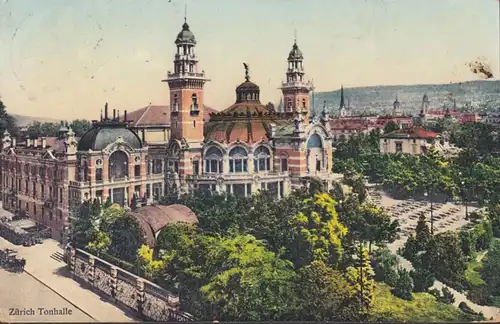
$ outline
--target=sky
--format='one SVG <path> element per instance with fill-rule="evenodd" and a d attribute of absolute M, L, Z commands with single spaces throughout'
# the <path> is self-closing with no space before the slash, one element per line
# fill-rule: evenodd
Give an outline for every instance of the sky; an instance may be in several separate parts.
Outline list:
<path fill-rule="evenodd" d="M 326 91 L 359 86 L 408 84 L 445 83 L 477 79 L 466 63 L 479 59 L 490 65 L 496 78 L 499 74 L 499 0 L 189 0 L 0 0 L 0 95 L 10 113 L 60 119 L 97 119 L 106 101 L 111 109 L 132 111 L 151 104 L 164 105 L 169 103 L 168 85 L 160 81 L 173 69 L 174 41 L 184 21 L 185 10 L 187 6 L 187 20 L 197 40 L 196 52 L 200 60 L 199 69 L 205 70 L 211 81 L 205 85 L 205 104 L 219 110 L 229 107 L 235 100 L 235 87 L 244 80 L 243 62 L 249 63 L 251 79 L 260 86 L 262 103 L 278 102 L 281 96 L 278 88 L 285 76 L 287 64 L 286 59 L 296 35 L 298 44 L 304 55 L 307 78 L 314 81 L 316 91 Z"/>

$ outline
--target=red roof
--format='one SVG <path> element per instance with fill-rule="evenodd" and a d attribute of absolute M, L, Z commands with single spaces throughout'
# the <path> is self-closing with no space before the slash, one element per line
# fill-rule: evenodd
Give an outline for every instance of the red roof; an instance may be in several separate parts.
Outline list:
<path fill-rule="evenodd" d="M 161 126 L 166 127 L 170 125 L 170 110 L 169 106 L 155 105 L 149 105 L 149 106 L 132 111 L 127 113 L 127 119 L 133 121 L 132 127 L 157 126 Z M 218 111 L 208 106 L 204 106 L 204 120 L 207 122 L 210 118 L 209 114 L 213 113 Z"/>
<path fill-rule="evenodd" d="M 420 127 L 416 127 L 412 128 L 409 128 L 397 130 L 384 135 L 381 137 L 388 138 L 403 138 L 424 139 L 433 139 L 439 136 L 439 134 L 431 131 L 428 131 Z"/>

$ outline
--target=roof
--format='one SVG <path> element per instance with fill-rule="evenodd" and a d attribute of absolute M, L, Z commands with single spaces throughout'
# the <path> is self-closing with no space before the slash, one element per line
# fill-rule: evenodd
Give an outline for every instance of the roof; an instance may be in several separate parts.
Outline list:
<path fill-rule="evenodd" d="M 298 46 L 296 42 L 295 41 L 291 51 L 289 53 L 288 60 L 301 60 L 303 59 L 303 55 Z"/>
<path fill-rule="evenodd" d="M 108 121 L 95 123 L 92 128 L 83 135 L 78 142 L 78 151 L 89 151 L 87 150 L 99 151 L 104 149 L 110 144 L 115 142 L 120 136 L 122 140 L 136 150 L 142 148 L 142 142 L 137 134 L 129 128 L 127 128 L 125 123 L 121 123 Z"/>
<path fill-rule="evenodd" d="M 127 119 L 132 122 L 131 127 L 146 127 L 151 126 L 168 127 L 170 126 L 171 118 L 170 114 L 171 112 L 170 107 L 165 105 L 150 105 L 127 113 Z M 210 119 L 210 114 L 218 112 L 216 110 L 208 106 L 204 106 L 204 120 L 207 121 Z"/>
<path fill-rule="evenodd" d="M 196 224 L 198 223 L 198 218 L 192 210 L 184 205 L 175 204 L 170 206 L 158 205 L 150 205 L 138 208 L 132 212 L 128 212 L 127 214 L 137 219 L 146 237 L 146 241 L 149 246 L 154 246 L 156 240 L 155 239 L 157 235 L 162 229 L 171 224 L 179 223 Z"/>
<path fill-rule="evenodd" d="M 383 138 L 403 138 L 424 139 L 433 139 L 439 136 L 439 134 L 431 131 L 428 131 L 420 127 L 415 127 L 413 128 L 409 128 L 397 130 L 381 136 Z"/>
<path fill-rule="evenodd" d="M 196 44 L 196 42 L 194 34 L 190 31 L 189 26 L 187 23 L 188 22 L 185 22 L 182 27 L 182 29 L 177 36 L 175 43 L 178 44 L 187 43 Z"/>

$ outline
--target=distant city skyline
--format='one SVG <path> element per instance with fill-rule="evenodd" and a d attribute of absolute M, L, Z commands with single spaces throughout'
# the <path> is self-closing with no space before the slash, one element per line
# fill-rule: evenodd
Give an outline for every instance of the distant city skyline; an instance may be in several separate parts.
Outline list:
<path fill-rule="evenodd" d="M 499 0 L 472 1 L 468 0 L 329 0 L 273 0 L 253 0 L 249 2 L 225 0 L 109 0 L 66 1 L 62 0 L 0 0 L 0 95 L 10 113 L 24 115 L 63 119 L 85 118 L 97 119 L 106 101 L 112 109 L 132 111 L 151 104 L 168 105 L 168 85 L 162 82 L 168 70 L 173 70 L 174 40 L 184 21 L 185 9 L 187 4 L 187 20 L 198 41 L 196 50 L 200 60 L 199 68 L 205 70 L 211 81 L 205 86 L 205 104 L 221 111 L 235 102 L 235 86 L 244 81 L 243 61 L 249 64 L 251 79 L 260 86 L 262 103 L 279 102 L 280 95 L 279 87 L 285 76 L 286 59 L 293 44 L 296 29 L 298 44 L 305 57 L 304 65 L 307 78 L 314 81 L 316 92 L 361 86 L 411 84 L 436 84 L 478 79 L 466 64 L 480 59 L 490 65 L 496 80 L 499 73 Z"/>

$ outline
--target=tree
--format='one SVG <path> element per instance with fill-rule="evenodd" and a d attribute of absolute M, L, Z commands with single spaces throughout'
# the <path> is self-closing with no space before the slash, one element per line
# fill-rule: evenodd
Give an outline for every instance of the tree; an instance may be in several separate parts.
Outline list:
<path fill-rule="evenodd" d="M 100 256 L 108 251 L 109 247 L 111 244 L 111 238 L 105 233 L 101 231 L 97 231 L 94 235 L 93 240 L 87 244 L 86 249 L 97 256 Z"/>
<path fill-rule="evenodd" d="M 15 118 L 11 115 L 7 113 L 7 109 L 2 100 L 0 100 L 0 137 L 1 135 L 2 137 L 6 130 L 9 132 L 12 137 L 14 137 L 18 136 L 18 129 Z"/>
<path fill-rule="evenodd" d="M 294 263 L 297 268 L 310 263 L 315 260 L 324 262 L 329 265 L 336 265 L 340 260 L 342 253 L 342 238 L 347 234 L 347 229 L 343 224 L 338 221 L 338 215 L 335 208 L 336 202 L 326 193 L 318 193 L 312 198 L 304 199 L 304 205 L 299 213 L 292 217 L 289 224 L 294 230 L 294 240 L 288 248 L 287 246 L 288 257 Z"/>
<path fill-rule="evenodd" d="M 153 250 L 146 245 L 142 245 L 137 253 L 137 261 L 138 265 L 145 277 L 151 280 L 154 280 L 160 277 L 163 269 L 165 265 L 163 260 L 153 260 Z"/>
<path fill-rule="evenodd" d="M 113 221 L 108 227 L 106 232 L 109 236 L 111 240 L 109 251 L 112 255 L 128 262 L 135 262 L 137 256 L 137 252 L 141 245 L 145 244 L 144 234 L 142 231 L 138 222 L 134 217 L 127 215 L 123 215 L 113 220 Z"/>
<path fill-rule="evenodd" d="M 346 269 L 346 278 L 353 288 L 355 293 L 356 299 L 355 305 L 359 305 L 360 311 L 360 316 L 364 317 L 367 313 L 373 302 L 375 285 L 374 280 L 374 272 L 370 262 L 370 258 L 367 250 L 360 245 L 357 254 L 357 261 L 355 266 L 351 266 Z"/>
<path fill-rule="evenodd" d="M 426 292 L 434 285 L 435 279 L 433 275 L 429 270 L 417 268 L 417 269 L 410 271 L 410 275 L 413 281 L 414 286 L 413 289 L 414 292 Z"/>
<path fill-rule="evenodd" d="M 291 262 L 282 260 L 273 253 L 266 249 L 263 244 L 250 235 L 240 235 L 233 238 L 221 238 L 215 247 L 208 252 L 210 255 L 208 267 L 215 270 L 214 275 L 207 284 L 200 289 L 207 303 L 212 304 L 215 318 L 225 321 L 234 321 L 243 320 L 247 321 L 278 320 L 289 312 L 288 304 L 293 297 L 293 286 L 294 274 Z"/>
<path fill-rule="evenodd" d="M 295 293 L 298 303 L 298 307 L 293 312 L 299 316 L 293 320 L 326 322 L 329 321 L 347 321 L 358 320 L 359 316 L 364 310 L 359 308 L 360 304 L 355 302 L 355 293 L 350 284 L 346 279 L 343 273 L 333 269 L 320 261 L 314 261 L 309 265 L 305 266 L 298 270 L 295 282 Z"/>
<path fill-rule="evenodd" d="M 491 289 L 492 293 L 495 295 L 500 295 L 500 272 L 498 271 L 500 268 L 500 241 L 495 240 L 491 245 L 486 256 L 484 257 L 483 262 L 483 267 L 481 271 L 481 277 Z"/>
<path fill-rule="evenodd" d="M 398 222 L 391 220 L 391 217 L 381 209 L 370 203 L 363 203 L 359 208 L 355 219 L 348 226 L 351 232 L 359 235 L 358 239 L 368 242 L 368 250 L 371 255 L 372 249 L 372 244 L 391 243 L 397 238 L 399 227 Z"/>
<path fill-rule="evenodd" d="M 84 135 L 86 132 L 92 128 L 92 124 L 90 121 L 82 119 L 76 119 L 71 122 L 70 126 L 73 131 L 74 132 L 76 137 L 80 137 Z"/>
<path fill-rule="evenodd" d="M 99 231 L 99 220 L 101 212 L 101 207 L 98 203 L 87 201 L 85 201 L 77 206 L 70 217 L 70 242 L 77 248 L 85 248 L 89 242 L 93 241 Z"/>
<path fill-rule="evenodd" d="M 387 248 L 382 248 L 374 251 L 372 258 L 372 266 L 375 275 L 374 279 L 379 282 L 384 282 L 391 286 L 395 285 L 398 278 L 396 267 L 397 267 L 398 263 L 397 257 Z"/>
<path fill-rule="evenodd" d="M 387 134 L 400 129 L 400 127 L 397 123 L 393 121 L 389 121 L 384 127 L 383 132 L 385 134 Z"/>
<path fill-rule="evenodd" d="M 396 296 L 403 299 L 411 301 L 413 298 L 412 292 L 413 290 L 413 280 L 410 275 L 410 274 L 407 270 L 403 268 L 399 268 L 397 272 L 398 272 L 398 278 L 394 287 L 391 292 Z"/>

